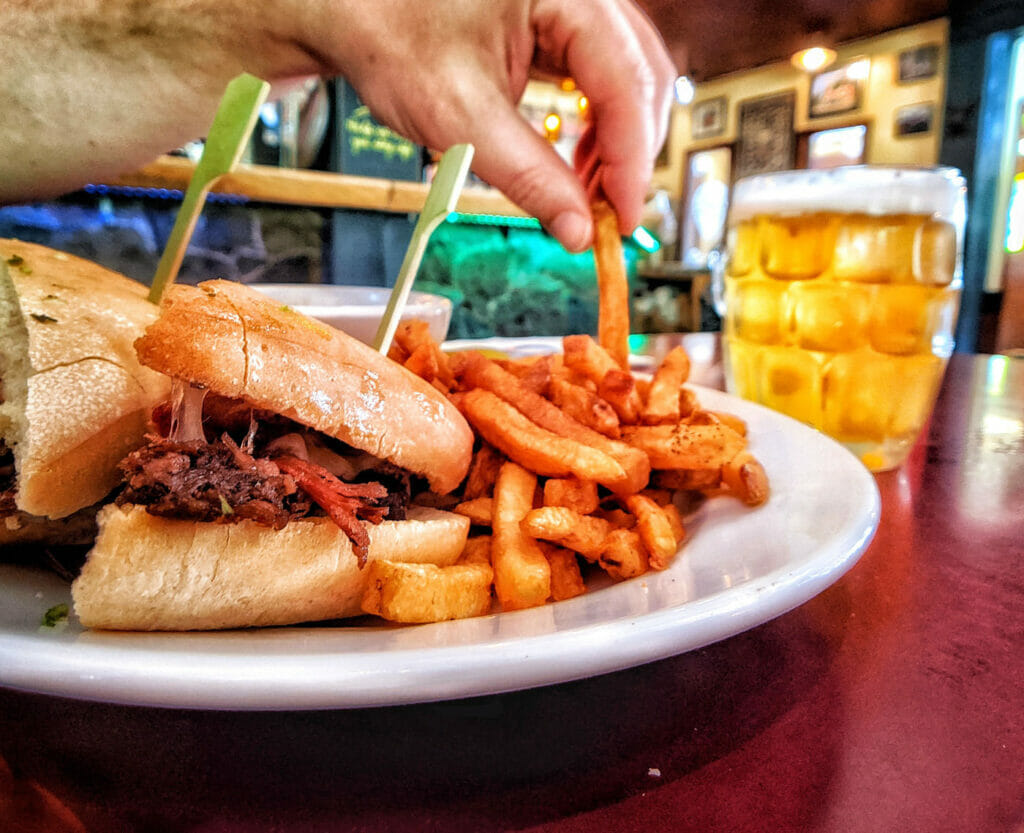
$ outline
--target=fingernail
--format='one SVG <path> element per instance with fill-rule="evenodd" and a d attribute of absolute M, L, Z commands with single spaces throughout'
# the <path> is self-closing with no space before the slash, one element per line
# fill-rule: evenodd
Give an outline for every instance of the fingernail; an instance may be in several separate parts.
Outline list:
<path fill-rule="evenodd" d="M 575 252 L 583 252 L 590 244 L 592 232 L 590 218 L 577 212 L 571 211 L 565 211 L 555 217 L 549 227 L 551 234 L 559 240 L 568 251 Z"/>

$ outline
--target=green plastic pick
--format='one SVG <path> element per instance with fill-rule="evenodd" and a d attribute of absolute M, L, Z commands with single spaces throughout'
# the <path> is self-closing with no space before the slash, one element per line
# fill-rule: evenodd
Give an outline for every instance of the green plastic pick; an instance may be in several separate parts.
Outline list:
<path fill-rule="evenodd" d="M 158 303 L 166 286 L 175 280 L 192 234 L 208 193 L 215 180 L 233 169 L 240 158 L 255 124 L 259 111 L 269 92 L 270 84 L 246 72 L 230 81 L 220 102 L 207 136 L 202 154 L 195 168 L 153 279 L 148 300 Z"/>
<path fill-rule="evenodd" d="M 416 225 L 374 340 L 375 349 L 386 354 L 389 348 L 430 237 L 434 230 L 454 209 L 474 154 L 474 147 L 468 143 L 453 146 L 443 154 Z"/>

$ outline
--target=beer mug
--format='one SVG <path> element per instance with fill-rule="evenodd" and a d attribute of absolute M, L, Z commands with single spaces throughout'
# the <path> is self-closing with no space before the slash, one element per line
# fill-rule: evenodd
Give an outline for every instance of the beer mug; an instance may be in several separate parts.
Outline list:
<path fill-rule="evenodd" d="M 736 183 L 729 214 L 725 255 L 716 275 L 723 316 L 723 350 L 728 391 L 783 412 L 828 434 L 849 448 L 874 472 L 898 467 L 905 459 L 930 414 L 954 342 L 953 333 L 959 307 L 962 238 L 966 211 L 964 180 L 956 169 L 853 166 L 824 171 L 802 170 L 752 176 Z"/>

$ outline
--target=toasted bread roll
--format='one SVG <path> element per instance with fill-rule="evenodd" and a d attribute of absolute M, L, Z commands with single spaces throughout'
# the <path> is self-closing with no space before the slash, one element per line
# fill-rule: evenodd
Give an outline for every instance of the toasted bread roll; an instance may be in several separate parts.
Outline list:
<path fill-rule="evenodd" d="M 176 285 L 166 292 L 160 318 L 135 345 L 142 363 L 155 370 L 205 387 L 227 397 L 243 399 L 258 408 L 273 411 L 426 478 L 434 491 L 444 494 L 454 489 L 466 474 L 472 451 L 473 434 L 457 409 L 426 382 L 363 343 L 335 329 L 309 319 L 243 285 L 225 281 L 207 281 L 196 287 Z"/>
<path fill-rule="evenodd" d="M 24 513 L 56 519 L 66 517 L 105 498 L 118 482 L 117 462 L 141 444 L 152 406 L 166 397 L 169 386 L 167 378 L 139 365 L 132 343 L 157 316 L 157 308 L 146 300 L 144 286 L 91 262 L 38 245 L 0 239 L 0 438 L 13 453 L 17 475 L 16 507 Z"/>
<path fill-rule="evenodd" d="M 278 532 L 250 521 L 228 524 L 170 520 L 149 515 L 143 508 L 107 506 L 98 515 L 100 532 L 83 570 L 72 586 L 75 612 L 85 627 L 121 630 L 203 630 L 299 623 L 358 615 L 368 570 L 358 568 L 350 540 L 326 517 L 294 521 Z M 416 506 L 405 521 L 386 522 L 370 527 L 369 558 L 444 566 L 455 563 L 464 548 L 470 521 L 460 515 Z"/>

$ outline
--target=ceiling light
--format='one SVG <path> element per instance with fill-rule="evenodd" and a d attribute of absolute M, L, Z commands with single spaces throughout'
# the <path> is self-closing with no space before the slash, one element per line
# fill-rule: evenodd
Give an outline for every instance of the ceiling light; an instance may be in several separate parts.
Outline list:
<path fill-rule="evenodd" d="M 810 72 L 817 72 L 832 64 L 836 60 L 837 54 L 833 49 L 821 46 L 813 46 L 794 53 L 790 61 L 796 68 Z"/>
<path fill-rule="evenodd" d="M 674 90 L 676 99 L 679 104 L 685 106 L 692 102 L 695 94 L 695 87 L 692 81 L 688 76 L 681 75 L 676 78 L 674 85 Z"/>

